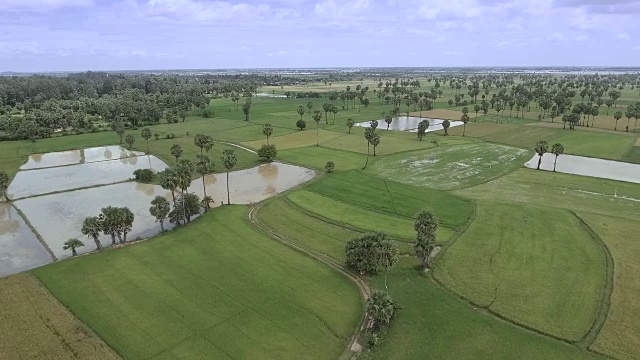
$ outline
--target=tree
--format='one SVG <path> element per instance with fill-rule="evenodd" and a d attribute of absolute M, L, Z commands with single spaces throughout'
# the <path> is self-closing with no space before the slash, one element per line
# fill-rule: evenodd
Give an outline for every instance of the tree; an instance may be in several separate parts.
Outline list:
<path fill-rule="evenodd" d="M 242 108 L 242 110 L 245 116 L 245 121 L 249 121 L 251 107 L 252 105 L 251 100 L 252 99 L 248 98 Z"/>
<path fill-rule="evenodd" d="M 227 171 L 226 174 L 226 180 L 228 200 L 227 205 L 231 204 L 230 201 L 229 178 L 229 173 L 232 168 L 236 165 L 237 161 L 237 157 L 233 149 L 224 149 L 221 158 L 223 165 Z"/>
<path fill-rule="evenodd" d="M 205 155 L 200 154 L 196 156 L 195 166 L 196 170 L 201 176 L 203 189 L 203 193 L 204 197 L 207 197 L 205 181 L 205 176 L 212 171 L 214 165 L 209 157 Z M 207 205 L 205 208 L 205 213 L 209 208 Z"/>
<path fill-rule="evenodd" d="M 264 136 L 266 136 L 267 141 L 267 145 L 269 145 L 269 138 L 273 133 L 273 128 L 271 124 L 269 123 L 267 123 L 263 125 L 263 127 L 262 132 Z"/>
<path fill-rule="evenodd" d="M 135 141 L 135 139 L 134 135 L 130 134 L 127 134 L 125 138 L 125 142 L 127 143 L 129 150 L 131 150 L 133 145 L 134 145 Z"/>
<path fill-rule="evenodd" d="M 427 130 L 429 126 L 429 121 L 425 119 L 425 120 L 420 121 L 419 125 L 418 123 L 417 135 L 419 140 L 422 141 L 423 138 L 426 134 Z"/>
<path fill-rule="evenodd" d="M 123 123 L 118 119 L 114 120 L 111 124 L 111 126 L 114 132 L 118 135 L 119 139 L 119 143 L 122 144 L 123 142 L 123 137 L 125 133 L 125 127 Z"/>
<path fill-rule="evenodd" d="M 72 252 L 72 256 L 77 256 L 77 252 L 76 249 L 84 246 L 84 243 L 77 239 L 73 238 L 68 240 L 64 243 L 63 248 L 65 250 L 71 250 Z"/>
<path fill-rule="evenodd" d="M 387 274 L 388 268 L 393 267 L 398 260 L 398 251 L 396 246 L 387 236 L 386 240 L 385 238 L 381 239 L 380 248 L 378 252 L 379 260 L 378 258 L 379 263 L 385 270 L 385 280 L 384 278 L 385 289 L 388 289 L 387 284 Z M 386 236 L 386 234 L 381 234 L 382 236 Z"/>
<path fill-rule="evenodd" d="M 379 124 L 377 120 L 374 120 L 370 121 L 370 127 L 375 131 L 377 128 L 378 124 Z"/>
<path fill-rule="evenodd" d="M 375 134 L 371 137 L 370 142 L 373 147 L 373 156 L 376 156 L 376 149 L 379 144 L 380 144 L 381 138 L 379 134 L 377 133 L 373 133 Z"/>
<path fill-rule="evenodd" d="M 430 267 L 430 261 L 431 255 L 436 246 L 436 232 L 438 225 L 436 220 L 432 213 L 427 211 L 422 211 L 417 214 L 415 219 L 414 228 L 417 233 L 416 241 L 414 245 L 415 254 L 421 265 L 421 270 L 424 270 Z"/>
<path fill-rule="evenodd" d="M 564 153 L 564 148 L 562 144 L 558 143 L 552 145 L 551 153 L 555 155 L 555 158 L 553 171 L 555 172 L 556 170 L 556 165 L 558 157 Z"/>
<path fill-rule="evenodd" d="M 317 146 L 319 146 L 319 123 L 322 117 L 322 116 L 321 112 L 317 110 L 317 111 L 314 112 L 313 119 L 316 123 L 317 142 Z"/>
<path fill-rule="evenodd" d="M 296 123 L 296 127 L 301 131 L 305 128 L 306 128 L 306 122 L 303 120 L 298 120 Z"/>
<path fill-rule="evenodd" d="M 109 206 L 101 209 L 101 213 L 98 217 L 101 225 L 101 229 L 104 234 L 110 236 L 112 241 L 111 245 L 116 245 L 116 236 L 119 235 L 119 230 L 120 214 L 117 207 Z"/>
<path fill-rule="evenodd" d="M 177 144 L 175 144 L 171 146 L 170 151 L 173 157 L 174 156 L 175 158 L 177 163 L 179 159 L 182 155 L 183 151 L 181 145 Z"/>
<path fill-rule="evenodd" d="M 391 124 L 393 119 L 392 116 L 388 115 L 387 115 L 384 120 L 387 125 L 387 130 L 389 130 L 390 124 Z"/>
<path fill-rule="evenodd" d="M 448 136 L 448 130 L 450 126 L 450 121 L 445 119 L 442 123 L 442 126 L 445 132 L 444 136 Z"/>
<path fill-rule="evenodd" d="M 327 125 L 328 123 L 328 112 L 332 111 L 332 109 L 333 105 L 330 103 L 324 103 L 322 108 L 323 108 L 325 115 L 325 121 Z"/>
<path fill-rule="evenodd" d="M 277 154 L 277 150 L 275 145 L 262 145 L 260 149 L 258 149 L 257 154 L 259 158 L 269 162 L 276 158 Z"/>
<path fill-rule="evenodd" d="M 535 147 L 535 151 L 539 157 L 537 168 L 539 170 L 540 168 L 543 155 L 548 152 L 548 145 L 546 141 L 542 140 L 541 140 L 536 143 Z"/>
<path fill-rule="evenodd" d="M 176 202 L 175 191 L 178 187 L 178 178 L 177 174 L 175 170 L 170 168 L 168 168 L 163 171 L 159 173 L 159 184 L 163 189 L 171 191 L 172 198 L 174 206 Z"/>
<path fill-rule="evenodd" d="M 311 114 L 311 111 L 313 107 L 313 102 L 309 101 L 311 102 L 308 102 L 306 106 L 307 106 L 309 114 Z"/>
<path fill-rule="evenodd" d="M 378 332 L 391 323 L 396 313 L 400 308 L 395 302 L 387 293 L 379 291 L 374 291 L 366 303 L 366 311 L 368 315 L 373 321 L 373 330 Z"/>
<path fill-rule="evenodd" d="M 396 259 L 390 260 L 389 259 L 397 256 L 397 249 L 388 235 L 380 232 L 368 233 L 354 239 L 348 241 L 346 247 L 346 265 L 361 274 L 367 274 L 374 275 L 378 273 L 378 269 L 383 265 L 383 261 L 388 267 L 390 262 L 392 266 Z"/>
<path fill-rule="evenodd" d="M 87 217 L 83 220 L 83 224 L 81 230 L 82 234 L 85 235 L 93 240 L 98 250 L 101 250 L 102 246 L 98 238 L 102 230 L 102 226 L 100 221 L 98 217 L 95 216 L 91 217 Z"/>
<path fill-rule="evenodd" d="M 463 123 L 463 137 L 465 136 L 466 130 L 466 125 L 469 121 L 470 119 L 468 115 L 467 114 L 463 114 L 465 115 L 462 115 L 461 120 Z"/>
<path fill-rule="evenodd" d="M 133 222 L 135 217 L 132 211 L 127 207 L 118 208 L 119 216 L 119 231 L 122 235 L 121 243 L 126 243 L 127 239 L 127 235 L 132 229 Z"/>
<path fill-rule="evenodd" d="M 350 134 L 351 129 L 355 124 L 354 120 L 352 118 L 348 118 L 346 123 L 348 128 L 348 134 Z"/>
<path fill-rule="evenodd" d="M 8 197 L 7 190 L 9 186 L 10 182 L 10 179 L 8 175 L 5 171 L 0 171 L 0 196 L 3 196 L 6 200 L 7 201 L 11 201 Z"/>
<path fill-rule="evenodd" d="M 156 221 L 160 223 L 162 231 L 164 231 L 164 222 L 168 215 L 171 210 L 169 201 L 162 196 L 156 196 L 151 202 L 151 206 L 149 209 L 150 214 L 155 217 Z"/>
<path fill-rule="evenodd" d="M 141 137 L 146 141 L 147 145 L 147 153 L 149 153 L 149 140 L 152 136 L 152 131 L 148 128 L 143 128 L 141 132 Z"/>
<path fill-rule="evenodd" d="M 301 105 L 300 105 L 297 110 L 297 112 L 300 116 L 300 120 L 302 120 L 303 114 L 304 116 L 305 111 L 304 107 Z"/>
<path fill-rule="evenodd" d="M 173 210 L 169 213 L 168 218 L 171 223 L 176 223 L 181 220 L 186 223 L 190 222 L 192 217 L 199 214 L 201 209 L 201 201 L 197 195 L 192 193 L 187 193 L 183 195 L 180 195 L 177 199 Z"/>
<path fill-rule="evenodd" d="M 369 157 L 370 151 L 371 140 L 375 135 L 375 128 L 371 127 L 369 127 L 365 129 L 364 136 L 367 142 L 367 155 L 366 162 L 363 168 L 363 170 L 365 169 L 368 164 Z"/>
<path fill-rule="evenodd" d="M 332 173 L 335 168 L 335 163 L 332 161 L 328 161 L 325 166 L 325 171 L 328 173 Z"/>
<path fill-rule="evenodd" d="M 203 151 L 209 151 L 214 145 L 214 141 L 212 137 L 208 135 L 200 134 L 196 134 L 194 138 L 194 145 L 200 149 L 202 155 Z"/>

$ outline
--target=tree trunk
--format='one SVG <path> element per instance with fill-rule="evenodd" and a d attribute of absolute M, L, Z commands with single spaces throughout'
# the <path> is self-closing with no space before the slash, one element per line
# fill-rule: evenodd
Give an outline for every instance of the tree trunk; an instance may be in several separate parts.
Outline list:
<path fill-rule="evenodd" d="M 203 192 L 204 196 L 203 199 L 206 199 L 207 195 L 206 193 L 205 178 L 204 173 L 202 177 L 203 188 Z M 208 202 L 205 206 L 205 213 L 208 210 L 209 206 Z"/>
<path fill-rule="evenodd" d="M 317 123 L 316 131 L 317 129 L 317 144 L 315 145 L 319 146 L 319 122 L 315 122 Z"/>
<path fill-rule="evenodd" d="M 161 220 L 159 221 L 161 226 L 161 231 L 163 232 L 165 231 L 164 226 L 164 220 Z"/>
<path fill-rule="evenodd" d="M 92 236 L 93 239 L 96 245 L 97 249 L 97 250 L 101 250 L 102 246 L 97 236 Z"/>
<path fill-rule="evenodd" d="M 76 248 L 74 247 L 71 248 L 72 252 L 72 256 L 77 256 Z"/>
<path fill-rule="evenodd" d="M 366 161 L 364 167 L 361 169 L 364 170 L 368 164 L 369 156 L 369 143 L 368 145 L 368 151 Z"/>
<path fill-rule="evenodd" d="M 539 155 L 539 160 L 537 166 L 537 170 L 539 170 L 541 165 L 542 157 L 542 155 Z"/>
<path fill-rule="evenodd" d="M 116 245 L 116 240 L 115 233 L 111 233 L 112 243 L 111 245 Z"/>
<path fill-rule="evenodd" d="M 554 165 L 553 172 L 556 172 L 556 167 L 558 156 L 558 155 L 555 156 Z"/>
<path fill-rule="evenodd" d="M 463 137 L 465 137 L 466 129 L 466 124 L 463 124 Z"/>
<path fill-rule="evenodd" d="M 229 205 L 231 204 L 230 202 L 230 198 L 229 181 L 229 173 L 227 170 L 227 190 L 228 200 L 227 204 Z"/>

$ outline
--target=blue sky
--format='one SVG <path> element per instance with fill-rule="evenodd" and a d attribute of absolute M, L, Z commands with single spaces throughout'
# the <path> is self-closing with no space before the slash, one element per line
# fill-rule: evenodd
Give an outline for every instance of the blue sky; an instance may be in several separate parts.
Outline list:
<path fill-rule="evenodd" d="M 0 71 L 67 71 L 139 69 L 302 67 L 426 66 L 538 66 L 547 65 L 640 66 L 640 0 L 279 0 L 0 0 Z"/>

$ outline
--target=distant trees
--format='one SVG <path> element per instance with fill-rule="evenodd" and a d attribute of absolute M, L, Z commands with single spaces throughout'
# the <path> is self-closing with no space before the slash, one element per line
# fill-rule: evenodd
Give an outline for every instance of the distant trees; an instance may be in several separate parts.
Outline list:
<path fill-rule="evenodd" d="M 265 123 L 263 126 L 262 133 L 265 137 L 266 136 L 267 141 L 267 145 L 269 145 L 269 139 L 270 137 L 273 133 L 273 126 L 269 123 Z"/>
<path fill-rule="evenodd" d="M 252 105 L 251 98 L 247 98 L 249 99 L 246 99 L 245 103 L 242 107 L 242 110 L 245 116 L 245 121 L 249 121 L 250 113 Z"/>
<path fill-rule="evenodd" d="M 111 126 L 114 132 L 118 135 L 119 139 L 119 143 L 122 144 L 123 142 L 123 137 L 125 133 L 125 126 L 118 118 L 111 123 Z"/>
<path fill-rule="evenodd" d="M 415 219 L 414 228 L 417 234 L 414 246 L 415 253 L 417 258 L 420 262 L 422 271 L 430 267 L 430 258 L 436 246 L 436 232 L 438 225 L 436 220 L 432 213 L 427 211 L 422 211 L 417 214 Z"/>
<path fill-rule="evenodd" d="M 384 120 L 387 125 L 387 130 L 389 130 L 390 124 L 391 124 L 393 119 L 392 116 L 388 115 L 387 115 Z"/>
<path fill-rule="evenodd" d="M 73 238 L 68 240 L 64 243 L 63 248 L 65 250 L 71 250 L 72 252 L 72 256 L 77 256 L 77 252 L 76 249 L 84 246 L 84 243 L 77 239 Z"/>
<path fill-rule="evenodd" d="M 552 144 L 551 153 L 555 155 L 555 158 L 553 171 L 555 172 L 556 170 L 556 166 L 557 160 L 560 155 L 564 154 L 564 146 L 562 145 L 563 144 L 557 143 L 553 145 Z"/>
<path fill-rule="evenodd" d="M 151 202 L 151 206 L 149 209 L 150 214 L 155 217 L 156 221 L 160 223 L 161 229 L 164 232 L 164 222 L 171 210 L 170 204 L 168 200 L 162 196 L 156 196 Z"/>
<path fill-rule="evenodd" d="M 232 148 L 223 150 L 223 154 L 220 159 L 221 159 L 222 163 L 226 170 L 226 180 L 228 200 L 227 204 L 230 205 L 230 199 L 229 176 L 229 172 L 233 169 L 237 162 L 237 156 Z"/>
<path fill-rule="evenodd" d="M 535 148 L 534 148 L 536 153 L 539 157 L 537 167 L 538 171 L 540 168 L 543 155 L 548 152 L 548 145 L 546 141 L 542 140 L 541 140 L 536 143 Z"/>
<path fill-rule="evenodd" d="M 297 112 L 300 116 L 300 120 L 302 120 L 303 114 L 304 116 L 305 111 L 304 107 L 301 105 L 300 105 L 297 110 Z"/>
<path fill-rule="evenodd" d="M 328 123 L 328 112 L 331 112 L 333 107 L 334 106 L 330 103 L 324 103 L 322 107 L 324 111 L 325 115 L 325 121 L 327 125 Z"/>
<path fill-rule="evenodd" d="M 147 155 L 149 152 L 149 140 L 152 136 L 152 131 L 148 128 L 143 128 L 141 132 L 141 137 L 146 141 L 147 147 Z"/>
<path fill-rule="evenodd" d="M 0 171 L 0 196 L 4 197 L 7 202 L 11 201 L 8 197 L 7 192 L 10 182 L 10 179 L 8 175 L 5 171 Z"/>
<path fill-rule="evenodd" d="M 129 150 L 131 150 L 135 142 L 135 136 L 131 134 L 127 134 L 125 138 L 125 143 L 126 141 Z"/>
<path fill-rule="evenodd" d="M 366 162 L 363 168 L 363 170 L 365 169 L 368 164 L 369 157 L 370 151 L 371 139 L 376 135 L 375 132 L 375 128 L 370 126 L 371 127 L 366 128 L 364 134 L 365 139 L 367 142 L 367 155 Z"/>

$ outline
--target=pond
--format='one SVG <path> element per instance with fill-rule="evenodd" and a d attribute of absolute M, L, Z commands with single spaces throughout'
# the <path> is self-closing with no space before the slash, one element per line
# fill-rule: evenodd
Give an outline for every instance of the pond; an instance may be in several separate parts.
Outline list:
<path fill-rule="evenodd" d="M 134 156 L 126 157 L 122 152 L 114 153 L 121 157 L 116 160 L 103 161 L 102 155 L 85 152 L 85 156 L 90 153 L 91 162 L 74 165 L 36 169 L 18 172 L 8 189 L 9 196 L 13 199 L 17 199 L 56 192 L 109 184 L 125 181 L 133 177 L 133 170 L 148 168 L 158 171 L 164 170 L 167 166 L 163 161 L 153 156 Z"/>
<path fill-rule="evenodd" d="M 394 117 L 387 130 L 387 125 L 383 119 L 378 119 L 378 129 L 386 130 L 405 131 L 417 132 L 418 125 L 423 120 L 429 120 L 429 125 L 427 132 L 442 130 L 442 122 L 445 120 L 439 119 L 401 116 L 399 117 Z M 355 124 L 355 126 L 364 127 L 369 127 L 371 122 L 361 122 Z M 453 127 L 462 125 L 463 123 L 459 121 L 450 121 L 450 126 Z"/>
<path fill-rule="evenodd" d="M 109 206 L 129 207 L 135 216 L 132 232 L 128 235 L 128 239 L 143 238 L 157 234 L 161 227 L 149 213 L 150 202 L 156 195 L 171 199 L 171 194 L 159 186 L 132 182 L 109 185 L 57 193 L 19 200 L 14 203 L 23 212 L 57 257 L 68 257 L 71 253 L 62 249 L 64 242 L 71 238 L 81 239 L 86 245 L 78 250 L 80 254 L 97 249 L 94 242 L 80 232 L 85 217 L 99 215 L 101 208 Z M 249 169 L 229 172 L 230 195 L 232 204 L 249 204 L 259 202 L 312 179 L 315 175 L 314 171 L 301 167 L 279 163 L 269 163 Z M 214 199 L 214 207 L 227 202 L 226 173 L 205 176 L 206 193 Z M 189 190 L 202 198 L 203 194 L 202 178 L 194 180 Z M 112 244 L 109 236 L 101 236 L 100 241 L 105 246 Z M 63 183 L 53 183 L 52 187 L 63 185 Z M 167 229 L 171 228 L 171 224 L 164 224 Z"/>
<path fill-rule="evenodd" d="M 142 152 L 131 151 L 127 150 L 120 146 L 116 145 L 107 146 L 58 152 L 54 152 L 42 154 L 34 154 L 30 155 L 26 163 L 20 167 L 20 170 L 29 170 L 63 166 L 102 161 L 112 160 L 144 155 Z"/>
<path fill-rule="evenodd" d="M 640 165 L 609 160 L 570 155 L 560 155 L 557 160 L 556 172 L 593 177 L 614 180 L 636 183 L 640 183 Z M 542 160 L 541 169 L 549 171 L 553 171 L 555 156 L 550 153 L 546 153 Z M 535 169 L 539 159 L 538 155 L 534 155 L 524 166 Z"/>
<path fill-rule="evenodd" d="M 283 94 L 279 94 L 265 93 L 259 93 L 255 96 L 262 97 L 280 98 L 286 98 L 287 96 Z"/>
<path fill-rule="evenodd" d="M 52 261 L 51 257 L 44 247 L 38 240 L 35 235 L 11 205 L 6 203 L 0 203 L 0 277 L 31 269 L 48 263 Z"/>

